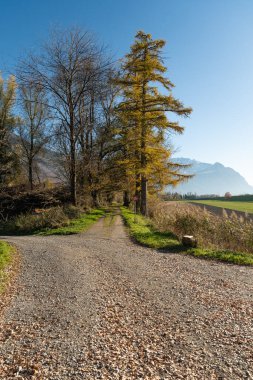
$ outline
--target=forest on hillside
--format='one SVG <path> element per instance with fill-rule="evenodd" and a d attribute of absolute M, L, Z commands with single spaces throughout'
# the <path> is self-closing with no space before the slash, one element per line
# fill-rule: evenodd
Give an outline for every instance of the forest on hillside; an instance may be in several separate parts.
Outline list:
<path fill-rule="evenodd" d="M 16 188 L 34 191 L 39 187 L 38 182 L 41 159 L 50 151 L 51 160 L 50 164 L 58 168 L 59 181 L 69 195 L 69 200 L 74 206 L 84 199 L 93 206 L 97 206 L 103 201 L 112 201 L 116 194 L 122 194 L 125 206 L 134 200 L 136 204 L 136 210 L 146 216 L 148 196 L 159 193 L 168 184 L 174 185 L 188 177 L 180 172 L 184 166 L 172 160 L 173 133 L 183 133 L 184 128 L 169 115 L 174 114 L 180 117 L 188 117 L 192 110 L 172 95 L 173 85 L 167 75 L 167 69 L 164 64 L 163 53 L 165 42 L 141 31 L 138 32 L 128 54 L 118 61 L 112 59 L 105 48 L 99 45 L 90 33 L 73 28 L 67 31 L 53 32 L 45 43 L 34 52 L 26 55 L 17 64 L 16 70 L 9 78 L 0 76 L 0 192 L 9 192 Z M 45 182 L 39 186 L 45 188 L 50 185 Z"/>

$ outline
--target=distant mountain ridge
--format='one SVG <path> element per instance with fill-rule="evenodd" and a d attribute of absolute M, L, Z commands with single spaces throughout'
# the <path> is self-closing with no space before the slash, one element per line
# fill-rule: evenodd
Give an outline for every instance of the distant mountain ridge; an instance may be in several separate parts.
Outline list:
<path fill-rule="evenodd" d="M 198 195 L 210 194 L 223 195 L 227 192 L 229 192 L 233 195 L 246 194 L 253 194 L 253 186 L 249 185 L 243 176 L 233 169 L 225 166 L 218 162 L 213 164 L 200 162 L 192 159 L 179 157 L 173 160 L 182 164 L 188 164 L 193 165 L 182 172 L 189 174 L 195 174 L 195 176 L 186 182 L 179 185 L 173 189 L 169 187 L 165 190 L 172 191 L 176 191 L 183 194 L 190 193 L 195 193 Z"/>
<path fill-rule="evenodd" d="M 166 187 L 166 191 L 175 191 L 182 194 L 193 193 L 199 195 L 215 194 L 223 196 L 227 192 L 229 192 L 233 195 L 248 194 L 253 194 L 253 186 L 249 185 L 243 176 L 230 167 L 226 167 L 220 163 L 217 162 L 213 164 L 200 162 L 193 159 L 179 157 L 181 158 L 175 158 L 174 161 L 186 165 L 190 164 L 192 166 L 182 171 L 188 174 L 194 174 L 194 177 L 174 188 L 170 186 Z M 60 173 L 59 164 L 59 158 L 56 152 L 49 150 L 44 150 L 44 154 L 36 160 L 39 168 L 39 176 L 42 181 L 48 179 L 53 183 L 58 184 L 65 181 Z"/>

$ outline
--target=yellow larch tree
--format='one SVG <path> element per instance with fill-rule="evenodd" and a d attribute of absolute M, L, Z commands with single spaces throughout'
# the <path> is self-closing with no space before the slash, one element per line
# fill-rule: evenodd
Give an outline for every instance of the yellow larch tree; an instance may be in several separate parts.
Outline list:
<path fill-rule="evenodd" d="M 161 190 L 166 184 L 175 184 L 186 177 L 180 173 L 180 165 L 171 162 L 171 149 L 167 148 L 166 132 L 182 133 L 184 129 L 178 122 L 171 121 L 168 117 L 168 113 L 171 112 L 179 116 L 189 116 L 192 110 L 184 106 L 182 102 L 172 96 L 173 83 L 164 75 L 167 70 L 163 63 L 162 50 L 165 44 L 165 40 L 153 40 L 150 34 L 139 31 L 136 35 L 130 53 L 126 55 L 122 66 L 123 72 L 116 82 L 122 89 L 122 101 L 118 104 L 118 109 L 122 122 L 122 130 L 121 135 L 125 153 L 120 164 L 125 165 L 129 184 L 135 181 L 135 198 L 143 215 L 147 215 L 147 193 Z"/>

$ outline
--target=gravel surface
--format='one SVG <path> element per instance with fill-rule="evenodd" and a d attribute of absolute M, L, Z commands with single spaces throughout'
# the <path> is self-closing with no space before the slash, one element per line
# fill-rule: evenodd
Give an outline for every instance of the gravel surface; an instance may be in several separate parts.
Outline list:
<path fill-rule="evenodd" d="M 135 245 L 127 238 L 120 216 L 116 216 L 111 222 L 106 219 L 100 221 L 85 233 L 79 235 L 42 237 L 36 236 L 7 238 L 18 247 L 23 256 L 16 294 L 5 311 L 0 327 L 0 379 L 7 379 L 144 379 L 148 380 L 165 379 L 221 379 L 231 380 L 253 379 L 253 269 L 200 260 L 178 254 L 162 253 Z"/>

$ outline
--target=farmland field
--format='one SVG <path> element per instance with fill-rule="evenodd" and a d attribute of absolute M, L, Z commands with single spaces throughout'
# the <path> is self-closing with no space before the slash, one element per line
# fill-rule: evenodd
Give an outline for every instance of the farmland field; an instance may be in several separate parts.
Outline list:
<path fill-rule="evenodd" d="M 253 213 L 253 202 L 249 202 L 226 200 L 195 200 L 190 202 L 204 204 L 217 207 L 240 211 L 244 212 Z"/>

